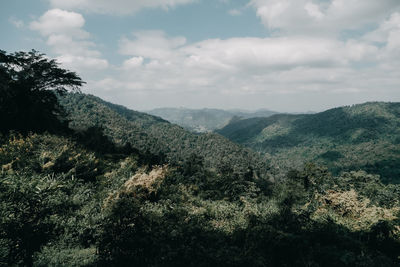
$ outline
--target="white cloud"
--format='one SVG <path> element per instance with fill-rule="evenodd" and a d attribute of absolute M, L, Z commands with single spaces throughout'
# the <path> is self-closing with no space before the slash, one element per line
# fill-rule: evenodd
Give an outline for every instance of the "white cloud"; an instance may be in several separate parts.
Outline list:
<path fill-rule="evenodd" d="M 321 20 L 325 16 L 321 11 L 319 6 L 311 2 L 307 2 L 304 7 L 308 14 L 309 15 L 314 18 L 318 20 Z"/>
<path fill-rule="evenodd" d="M 344 42 L 333 39 L 306 37 L 245 38 L 233 38 L 224 40 L 218 39 L 211 39 L 192 44 L 185 45 L 185 37 L 169 37 L 159 31 L 149 31 L 145 32 L 134 33 L 135 38 L 131 40 L 125 37 L 120 42 L 120 54 L 135 56 L 126 63 L 133 61 L 135 66 L 139 60 L 141 66 L 145 57 L 150 60 L 145 66 L 148 68 L 157 69 L 165 66 L 182 65 L 186 68 L 193 69 L 211 69 L 221 71 L 240 71 L 244 70 L 257 72 L 269 69 L 277 69 L 292 68 L 303 65 L 324 67 L 344 65 L 374 57 L 377 49 L 375 46 L 351 40 Z"/>
<path fill-rule="evenodd" d="M 179 5 L 189 4 L 197 0 L 112 0 L 114 1 L 106 0 L 48 0 L 53 7 L 58 8 L 73 10 L 77 9 L 96 13 L 107 14 L 124 14 L 122 15 L 130 14 L 136 12 L 141 9 L 146 8 L 158 8 L 169 9 Z"/>
<path fill-rule="evenodd" d="M 261 18 L 263 24 L 268 28 L 272 30 L 278 30 L 282 33 L 306 33 L 307 35 L 320 34 L 334 34 L 344 30 L 357 29 L 371 23 L 376 23 L 390 14 L 390 13 L 400 9 L 400 1 L 396 0 L 382 0 L 378 1 L 374 0 L 300 0 L 251 0 L 249 5 L 255 7 L 257 16 Z"/>
<path fill-rule="evenodd" d="M 86 38 L 90 35 L 87 32 L 81 29 L 84 25 L 85 21 L 82 15 L 78 13 L 66 11 L 59 9 L 52 9 L 44 13 L 37 21 L 33 21 L 30 25 L 30 28 L 33 30 L 39 31 L 42 36 L 48 36 L 54 34 L 60 34 L 71 35 L 75 37 L 82 38 Z"/>
<path fill-rule="evenodd" d="M 379 64 L 379 57 L 384 49 L 361 41 L 354 40 L 340 41 L 333 38 L 301 37 L 233 38 L 224 40 L 218 39 L 211 39 L 191 44 L 185 44 L 182 37 L 170 37 L 161 32 L 143 32 L 134 34 L 133 40 L 124 37 L 120 44 L 120 52 L 130 57 L 122 65 L 122 71 L 115 76 L 110 76 L 94 84 L 97 93 L 110 96 L 108 91 L 112 88 L 113 95 L 124 95 L 124 99 L 132 100 L 124 103 L 138 108 L 146 104 L 138 95 L 145 97 L 148 105 L 162 100 L 169 101 L 163 105 L 175 105 L 185 97 L 185 103 L 212 103 L 211 98 L 219 101 L 233 99 L 240 100 L 259 99 L 286 94 L 334 94 L 344 96 L 358 92 L 364 93 L 380 86 L 392 90 L 397 87 L 400 77 L 395 76 L 397 72 L 384 70 Z M 358 67 L 369 64 L 364 70 L 360 71 Z M 156 40 L 148 36 L 157 36 Z"/>
<path fill-rule="evenodd" d="M 400 50 L 400 28 L 398 29 L 390 32 L 388 37 L 387 48 L 387 49 L 391 51 L 396 50 Z"/>
<path fill-rule="evenodd" d="M 81 56 L 69 54 L 64 54 L 57 57 L 58 61 L 63 63 L 66 66 L 74 70 L 81 71 L 95 71 L 102 70 L 108 67 L 108 63 L 107 60 L 95 57 L 91 57 Z"/>
<path fill-rule="evenodd" d="M 10 17 L 9 20 L 9 22 L 17 28 L 19 29 L 20 28 L 24 27 L 24 22 L 21 20 L 14 17 Z"/>
<path fill-rule="evenodd" d="M 395 12 L 386 20 L 380 24 L 380 26 L 375 30 L 366 34 L 363 38 L 365 40 L 372 42 L 384 43 L 388 41 L 389 35 L 394 33 L 400 30 L 400 13 L 396 12 Z"/>
<path fill-rule="evenodd" d="M 131 55 L 142 56 L 146 58 L 165 58 L 170 56 L 172 50 L 185 44 L 187 40 L 183 37 L 178 37 L 170 38 L 166 36 L 164 32 L 160 31 L 143 31 L 132 34 L 135 38 L 132 40 L 125 37 L 121 39 L 119 44 L 120 48 L 119 50 L 121 54 L 126 55 Z"/>
<path fill-rule="evenodd" d="M 129 59 L 124 61 L 123 64 L 122 63 L 124 69 L 129 70 L 137 68 L 142 66 L 144 60 L 143 57 L 133 57 Z"/>
<path fill-rule="evenodd" d="M 83 71 L 90 71 L 104 69 L 108 67 L 108 63 L 107 60 L 101 58 L 101 53 L 96 49 L 96 45 L 89 40 L 90 34 L 83 29 L 85 22 L 84 17 L 79 13 L 67 11 L 59 9 L 53 9 L 46 12 L 37 20 L 30 23 L 30 29 L 38 32 L 47 39 L 46 44 L 52 48 L 53 52 L 58 55 L 57 59 L 66 67 L 80 72 Z"/>
<path fill-rule="evenodd" d="M 379 64 L 388 71 L 392 71 L 395 69 L 400 69 L 400 61 L 398 60 L 400 57 L 400 12 L 395 12 L 388 18 L 381 23 L 377 29 L 364 35 L 361 39 L 372 44 L 377 43 L 382 47 L 379 54 Z"/>
<path fill-rule="evenodd" d="M 250 69 L 256 71 L 265 71 L 265 68 L 275 69 L 290 68 L 303 65 L 324 67 L 325 66 L 343 65 L 348 64 L 353 61 L 359 61 L 374 54 L 376 49 L 372 46 L 353 41 L 341 42 L 331 39 L 299 37 L 282 37 L 278 38 L 234 38 L 226 40 L 221 40 L 217 39 L 204 41 L 181 49 L 187 53 L 192 58 L 196 58 L 198 62 L 203 62 L 218 61 L 220 66 L 228 66 L 233 69 Z"/>

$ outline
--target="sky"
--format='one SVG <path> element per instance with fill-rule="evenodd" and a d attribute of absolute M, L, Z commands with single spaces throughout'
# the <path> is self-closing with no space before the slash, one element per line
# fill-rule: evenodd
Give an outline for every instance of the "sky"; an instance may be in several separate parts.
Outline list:
<path fill-rule="evenodd" d="M 253 110 L 263 108 L 285 112 L 319 111 L 338 106 L 374 101 L 400 101 L 400 0 L 123 0 L 0 0 L 0 49 L 10 52 L 35 49 L 58 61 L 62 67 L 76 72 L 87 83 L 81 91 L 136 110 L 147 110 L 160 107 L 243 109 Z"/>

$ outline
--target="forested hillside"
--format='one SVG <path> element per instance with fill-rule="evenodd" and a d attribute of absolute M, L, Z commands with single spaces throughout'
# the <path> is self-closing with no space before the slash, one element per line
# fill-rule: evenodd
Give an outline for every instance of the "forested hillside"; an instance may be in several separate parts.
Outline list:
<path fill-rule="evenodd" d="M 195 135 L 161 119 L 108 103 L 96 97 L 79 93 L 79 86 L 83 83 L 76 74 L 59 68 L 57 64 L 35 51 L 8 54 L 0 50 L 0 77 L 1 103 L 26 103 L 9 112 L 1 105 L 0 153 L 0 266 L 289 266 L 400 266 L 400 185 L 384 185 L 377 176 L 361 171 L 333 175 L 324 167 L 308 163 L 278 179 L 265 161 L 257 154 L 241 147 L 216 134 Z M 12 120 L 35 109 L 39 109 L 30 124 Z M 52 84 L 45 83 L 47 75 L 54 79 Z M 43 106 L 42 96 L 47 96 L 45 103 L 51 106 Z"/>
<path fill-rule="evenodd" d="M 332 109 L 324 112 L 308 115 L 277 115 L 267 118 L 255 118 L 237 121 L 233 122 L 217 132 L 232 140 L 256 151 L 264 153 L 274 161 L 273 165 L 285 170 L 289 168 L 297 168 L 306 162 L 311 161 L 328 166 L 330 171 L 337 174 L 342 171 L 363 170 L 380 175 L 382 180 L 386 183 L 400 183 L 400 103 L 390 103 L 374 102 L 364 104 Z"/>
<path fill-rule="evenodd" d="M 62 97 L 60 102 L 69 114 L 69 119 L 71 120 L 70 127 L 78 131 L 86 128 L 95 126 L 104 129 L 104 133 L 112 139 L 116 144 L 123 145 L 128 144 L 141 151 L 145 151 L 158 156 L 160 159 L 177 164 L 181 164 L 194 155 L 204 161 L 205 166 L 215 169 L 229 167 L 240 173 L 244 173 L 249 171 L 253 172 L 255 177 L 261 177 L 268 180 L 268 164 L 261 156 L 230 141 L 219 135 L 211 133 L 197 135 L 189 132 L 181 127 L 167 122 L 157 117 L 129 110 L 121 106 L 108 103 L 96 97 L 82 94 L 70 94 Z"/>
<path fill-rule="evenodd" d="M 199 109 L 177 108 L 159 108 L 145 112 L 153 115 L 158 116 L 168 121 L 179 125 L 193 132 L 210 132 L 225 126 L 233 119 L 242 119 L 254 117 L 267 117 L 277 113 L 269 110 L 248 111 L 232 110 L 210 109 Z"/>

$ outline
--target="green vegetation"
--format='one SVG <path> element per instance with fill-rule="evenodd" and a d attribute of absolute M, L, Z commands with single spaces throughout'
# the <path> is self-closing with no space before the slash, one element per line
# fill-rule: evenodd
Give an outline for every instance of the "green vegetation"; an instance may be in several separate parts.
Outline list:
<path fill-rule="evenodd" d="M 22 132 L 26 132 L 30 130 L 41 131 L 55 131 L 65 130 L 64 111 L 57 101 L 56 94 L 64 94 L 69 89 L 75 90 L 84 83 L 75 73 L 59 68 L 54 60 L 49 60 L 36 51 L 27 52 L 19 52 L 12 54 L 8 54 L 0 49 L 0 122 L 0 131 L 5 132 L 10 129 Z"/>
<path fill-rule="evenodd" d="M 260 157 L 257 153 L 251 151 L 229 141 L 223 137 L 217 134 L 210 133 L 198 135 L 191 133 L 176 125 L 171 124 L 157 117 L 129 110 L 121 106 L 108 103 L 96 97 L 82 94 L 69 94 L 59 99 L 62 105 L 69 114 L 69 119 L 71 120 L 70 127 L 76 131 L 80 131 L 92 127 L 99 127 L 104 129 L 104 134 L 110 138 L 113 142 L 120 146 L 124 146 L 128 145 L 140 151 L 144 151 L 150 155 L 154 155 L 161 160 L 178 165 L 182 164 L 194 154 L 202 158 L 206 167 L 216 170 L 225 165 L 229 165 L 233 169 L 238 172 L 247 172 L 250 168 L 254 173 L 254 177 L 260 177 L 264 179 L 269 179 L 268 167 L 264 158 Z"/>
<path fill-rule="evenodd" d="M 281 170 L 287 170 L 291 168 L 298 168 L 306 162 L 311 161 L 327 166 L 331 172 L 338 175 L 342 171 L 364 170 L 374 174 L 379 174 L 384 183 L 400 183 L 400 151 L 398 144 L 400 137 L 400 103 L 387 103 L 374 102 L 364 104 L 332 109 L 324 112 L 308 115 L 277 115 L 267 118 L 258 118 L 235 121 L 217 132 L 236 142 L 244 145 L 256 151 L 266 154 L 272 161 L 271 166 L 277 167 Z"/>
<path fill-rule="evenodd" d="M 105 102 L 98 98 L 77 93 L 58 95 L 58 103 L 70 115 L 59 119 L 69 122 L 70 129 L 48 130 L 29 128 L 19 131 L 2 121 L 3 131 L 0 135 L 0 266 L 398 266 L 400 262 L 400 185 L 383 185 L 378 176 L 361 171 L 332 175 L 326 168 L 310 163 L 297 170 L 291 170 L 281 181 L 273 183 L 275 175 L 259 155 L 232 143 L 217 134 L 195 135 L 155 117 Z M 326 153 L 323 157 L 332 160 L 341 158 L 339 153 Z M 283 133 L 278 126 L 274 133 Z"/>
<path fill-rule="evenodd" d="M 203 166 L 202 161 L 194 156 L 181 166 L 153 165 L 141 161 L 141 156 L 132 152 L 125 154 L 122 150 L 105 154 L 92 151 L 79 142 L 69 138 L 46 134 L 27 136 L 10 136 L 8 140 L 4 140 L 0 150 L 2 170 L 0 188 L 1 208 L 0 240 L 2 244 L 0 261 L 2 265 L 16 264 L 42 266 L 67 264 L 77 266 L 107 265 L 172 266 L 207 266 L 219 264 L 223 266 L 266 266 L 270 265 L 327 266 L 337 265 L 346 266 L 395 266 L 398 262 L 400 247 L 399 210 L 400 188 L 394 185 L 384 186 L 376 176 L 360 172 L 346 173 L 334 179 L 325 169 L 309 164 L 303 170 L 290 173 L 285 181 L 276 185 L 265 184 L 227 169 L 215 173 Z"/>

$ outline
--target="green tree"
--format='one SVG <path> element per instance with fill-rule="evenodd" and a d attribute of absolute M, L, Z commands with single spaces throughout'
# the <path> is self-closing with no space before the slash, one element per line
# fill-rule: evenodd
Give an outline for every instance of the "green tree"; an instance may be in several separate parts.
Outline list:
<path fill-rule="evenodd" d="M 60 68 L 58 63 L 54 60 L 48 59 L 45 55 L 33 50 L 29 52 L 17 52 L 8 54 L 4 51 L 0 50 L 0 132 L 7 132 L 10 130 L 16 130 L 22 132 L 35 131 L 39 132 L 48 131 L 56 131 L 62 129 L 66 124 L 66 115 L 62 107 L 58 104 L 57 94 L 63 94 L 69 90 L 75 91 L 79 91 L 79 87 L 84 83 L 76 73 Z"/>
<path fill-rule="evenodd" d="M 61 233 L 57 225 L 58 221 L 62 221 L 62 216 L 66 216 L 73 206 L 69 193 L 72 183 L 63 183 L 55 179 L 48 177 L 17 175 L 2 175 L 0 177 L 0 244 L 2 245 L 0 253 L 0 266 L 17 264 L 27 266 L 33 266 L 33 254 L 38 251 L 47 242 Z"/>

